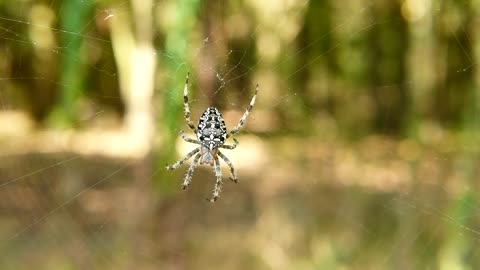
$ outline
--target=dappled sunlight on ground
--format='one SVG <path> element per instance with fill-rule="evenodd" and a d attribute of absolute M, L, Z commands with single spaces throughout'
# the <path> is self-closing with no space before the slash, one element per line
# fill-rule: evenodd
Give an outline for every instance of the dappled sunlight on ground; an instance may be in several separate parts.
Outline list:
<path fill-rule="evenodd" d="M 338 269 L 369 269 L 374 266 L 381 269 L 405 257 L 413 263 L 425 260 L 412 253 L 406 255 L 402 252 L 409 249 L 425 250 L 432 241 L 440 241 L 444 231 L 450 227 L 467 237 L 480 238 L 477 228 L 460 223 L 448 212 L 447 201 L 469 190 L 464 158 L 453 153 L 411 141 L 398 141 L 378 136 L 369 137 L 356 143 L 281 136 L 265 140 L 253 135 L 237 136 L 240 144 L 236 150 L 226 152 L 238 170 L 239 184 L 227 180 L 228 170 L 224 165 L 224 185 L 219 201 L 213 205 L 205 200 L 210 197 L 215 178 L 212 169 L 201 165 L 195 173 L 190 188 L 181 192 L 180 185 L 187 166 L 165 174 L 161 168 L 141 173 L 143 166 L 153 166 L 145 160 L 131 163 L 129 155 L 121 154 L 114 158 L 115 153 L 95 155 L 80 151 L 57 153 L 33 147 L 31 154 L 23 150 L 16 154 L 3 155 L 0 165 L 3 181 L 0 187 L 2 222 L 1 244 L 11 249 L 8 256 L 10 264 L 25 268 L 41 265 L 43 269 L 48 269 L 49 262 L 65 260 L 68 265 L 69 259 L 56 257 L 61 247 L 91 269 L 111 269 L 139 260 L 143 269 L 152 269 L 160 264 L 167 269 L 246 269 L 296 269 L 317 266 Z M 186 153 L 195 146 L 178 140 L 178 155 Z M 58 134 L 42 132 L 44 141 L 59 142 Z M 110 147 L 97 137 L 90 142 L 98 144 L 98 149 Z M 154 185 L 158 180 L 164 185 Z M 116 145 L 128 144 L 120 141 Z"/>
<path fill-rule="evenodd" d="M 5 142 L 2 150 L 1 155 L 27 154 L 32 152 L 43 153 L 71 152 L 82 155 L 97 155 L 114 158 L 141 158 L 147 155 L 150 147 L 145 141 L 143 136 L 139 136 L 139 132 L 132 132 L 120 125 L 109 127 L 99 126 L 80 131 L 72 129 L 35 130 L 33 122 L 25 112 L 7 112 L 0 112 L 0 138 Z"/>

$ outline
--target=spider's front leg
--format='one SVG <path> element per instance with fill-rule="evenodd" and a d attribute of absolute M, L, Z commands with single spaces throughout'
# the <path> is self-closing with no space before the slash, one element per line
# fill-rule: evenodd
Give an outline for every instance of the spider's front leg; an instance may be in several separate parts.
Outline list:
<path fill-rule="evenodd" d="M 234 183 L 238 183 L 237 176 L 235 170 L 233 166 L 233 164 L 224 154 L 219 151 L 218 150 L 218 155 L 223 159 L 228 166 L 229 166 L 231 175 L 229 179 L 233 181 Z"/>
<path fill-rule="evenodd" d="M 166 168 L 168 170 L 174 170 L 181 166 L 183 163 L 189 159 L 194 155 L 200 151 L 200 147 L 197 147 L 197 148 L 188 153 L 185 157 L 179 160 L 173 164 L 171 165 L 167 165 Z"/>
<path fill-rule="evenodd" d="M 185 80 L 184 93 L 184 117 L 190 129 L 196 134 L 197 132 L 195 125 L 193 123 L 190 118 L 190 112 L 188 94 L 189 90 L 188 89 L 189 78 L 189 74 L 188 72 Z"/>
<path fill-rule="evenodd" d="M 189 138 L 186 136 L 184 131 L 182 130 L 180 130 L 179 134 L 183 140 L 185 140 L 187 142 L 196 144 L 200 144 L 201 143 L 197 141 L 197 140 Z"/>
<path fill-rule="evenodd" d="M 182 185 L 182 189 L 185 190 L 190 184 L 192 177 L 193 173 L 199 162 L 199 160 L 201 156 L 200 152 L 199 154 L 196 155 L 185 175 L 183 184 Z"/>
<path fill-rule="evenodd" d="M 218 198 L 221 191 L 222 180 L 222 176 L 221 171 L 220 164 L 217 156 L 215 156 L 214 163 L 214 169 L 216 178 L 216 182 L 214 188 L 213 195 L 210 201 L 211 202 L 215 202 Z"/>
<path fill-rule="evenodd" d="M 234 138 L 233 139 L 234 143 L 231 145 L 221 145 L 220 148 L 229 149 L 227 150 L 232 150 L 236 148 L 238 146 L 239 142 Z"/>
<path fill-rule="evenodd" d="M 255 104 L 256 100 L 256 97 L 258 93 L 259 86 L 257 83 L 254 94 L 249 105 L 245 111 L 245 112 L 239 121 L 239 122 L 236 127 L 235 127 L 227 134 L 227 138 L 239 132 L 245 123 L 247 118 Z"/>

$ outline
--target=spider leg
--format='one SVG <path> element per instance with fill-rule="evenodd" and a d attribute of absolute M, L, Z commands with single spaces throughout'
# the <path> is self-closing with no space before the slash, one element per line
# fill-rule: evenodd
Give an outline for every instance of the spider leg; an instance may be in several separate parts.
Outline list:
<path fill-rule="evenodd" d="M 184 116 L 188 126 L 196 135 L 197 131 L 194 124 L 193 123 L 190 118 L 190 114 L 188 94 L 189 90 L 188 92 L 189 73 L 187 73 L 184 89 Z"/>
<path fill-rule="evenodd" d="M 189 186 L 192 179 L 192 176 L 195 169 L 198 165 L 201 155 L 199 152 L 195 157 L 186 173 L 185 178 L 184 176 L 184 181 L 182 185 L 182 189 L 185 190 Z"/>
<path fill-rule="evenodd" d="M 215 156 L 214 163 L 214 170 L 216 178 L 216 183 L 215 183 L 213 195 L 210 201 L 210 202 L 214 202 L 218 199 L 220 191 L 221 191 L 222 180 L 222 176 L 221 171 L 220 164 L 217 156 Z"/>
<path fill-rule="evenodd" d="M 219 151 L 218 150 L 218 155 L 219 155 L 221 159 L 223 159 L 228 166 L 229 166 L 231 175 L 230 180 L 231 180 L 236 183 L 238 182 L 237 177 L 235 170 L 233 166 L 233 164 L 224 154 Z"/>
<path fill-rule="evenodd" d="M 255 92 L 248 107 L 247 108 L 236 127 L 231 130 L 230 133 L 227 134 L 227 138 L 232 135 L 234 135 L 240 131 L 240 130 L 243 126 L 247 118 L 255 103 L 257 94 L 258 92 L 259 85 L 257 83 L 255 90 Z"/>
<path fill-rule="evenodd" d="M 197 148 L 188 153 L 187 155 L 173 164 L 171 165 L 167 165 L 166 168 L 168 170 L 172 170 L 176 169 L 182 165 L 185 161 L 189 159 L 194 155 L 200 151 L 200 147 L 197 147 Z"/>
<path fill-rule="evenodd" d="M 185 133 L 182 129 L 179 133 L 179 134 L 183 140 L 185 140 L 187 142 L 196 144 L 200 144 L 197 140 L 186 137 Z"/>
<path fill-rule="evenodd" d="M 236 148 L 239 143 L 234 137 L 233 139 L 234 143 L 231 145 L 221 145 L 220 148 L 222 148 L 232 150 Z"/>

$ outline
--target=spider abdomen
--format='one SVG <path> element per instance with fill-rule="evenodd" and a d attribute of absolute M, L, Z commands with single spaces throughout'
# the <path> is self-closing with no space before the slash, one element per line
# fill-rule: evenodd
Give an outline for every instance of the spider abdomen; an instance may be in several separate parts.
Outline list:
<path fill-rule="evenodd" d="M 225 123 L 223 118 L 219 111 L 214 107 L 208 107 L 202 114 L 199 120 L 197 136 L 198 139 L 201 144 L 211 150 L 217 148 L 225 143 L 227 133 Z"/>

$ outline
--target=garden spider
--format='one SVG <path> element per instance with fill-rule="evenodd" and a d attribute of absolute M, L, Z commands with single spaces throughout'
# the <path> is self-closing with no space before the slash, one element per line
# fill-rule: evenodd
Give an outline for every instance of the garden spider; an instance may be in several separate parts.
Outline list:
<path fill-rule="evenodd" d="M 185 190 L 189 185 L 191 181 L 193 173 L 198 164 L 207 164 L 214 167 L 216 179 L 212 197 L 210 201 L 215 202 L 219 196 L 221 190 L 222 180 L 219 157 L 229 166 L 231 175 L 229 179 L 237 184 L 237 177 L 232 162 L 218 149 L 221 148 L 233 150 L 238 145 L 238 141 L 233 137 L 234 144 L 230 145 L 224 145 L 227 138 L 234 135 L 240 131 L 255 103 L 258 90 L 258 84 L 256 85 L 255 92 L 248 107 L 236 126 L 227 134 L 226 126 L 223 118 L 219 111 L 214 107 L 210 107 L 205 110 L 200 117 L 198 127 L 196 128 L 190 118 L 190 111 L 188 101 L 188 91 L 189 73 L 187 73 L 184 89 L 184 116 L 188 126 L 196 135 L 197 139 L 188 138 L 182 130 L 179 135 L 187 142 L 200 145 L 175 163 L 166 167 L 168 171 L 179 168 L 185 162 L 193 156 L 195 156 L 187 171 L 181 188 Z"/>

